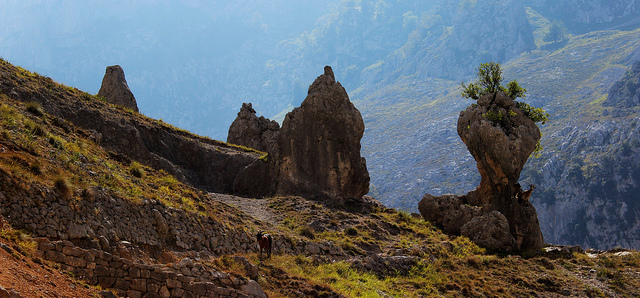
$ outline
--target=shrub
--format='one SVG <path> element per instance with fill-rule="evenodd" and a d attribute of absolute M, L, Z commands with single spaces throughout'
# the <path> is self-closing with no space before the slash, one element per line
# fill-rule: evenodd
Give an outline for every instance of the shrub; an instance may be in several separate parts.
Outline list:
<path fill-rule="evenodd" d="M 48 141 L 50 145 L 51 145 L 55 148 L 63 150 L 65 149 L 64 147 L 64 143 L 63 139 L 57 136 L 50 136 Z"/>
<path fill-rule="evenodd" d="M 62 195 L 67 198 L 70 198 L 72 194 L 72 190 L 70 185 L 66 178 L 62 177 L 57 177 L 54 182 L 54 188 Z"/>
<path fill-rule="evenodd" d="M 348 236 L 357 236 L 359 234 L 357 230 L 355 228 L 351 227 L 348 228 L 344 230 L 344 234 Z"/>
<path fill-rule="evenodd" d="M 526 89 L 522 88 L 516 80 L 509 82 L 505 87 L 500 85 L 503 79 L 502 75 L 502 71 L 499 63 L 489 62 L 480 65 L 477 70 L 477 82 L 465 85 L 464 81 L 461 83 L 462 91 L 461 95 L 466 98 L 470 98 L 476 100 L 484 95 L 501 91 L 513 99 L 526 97 Z M 532 107 L 526 103 L 515 101 L 516 107 L 522 111 L 525 115 L 536 123 L 540 122 L 544 125 L 549 119 L 549 114 L 541 108 L 536 108 Z M 495 122 L 505 120 L 505 116 L 516 116 L 510 110 L 508 115 L 496 114 L 489 114 L 489 111 L 484 115 L 486 118 Z"/>
<path fill-rule="evenodd" d="M 542 124 L 546 124 L 546 123 L 549 119 L 549 114 L 541 108 L 535 108 L 526 103 L 517 101 L 515 103 L 516 107 L 522 111 L 525 115 L 533 121 L 537 123 L 537 122 L 541 122 Z"/>
<path fill-rule="evenodd" d="M 146 173 L 142 165 L 137 162 L 133 162 L 130 166 L 130 167 L 129 171 L 131 175 L 138 178 L 142 178 L 145 177 Z"/>
<path fill-rule="evenodd" d="M 44 114 L 44 113 L 40 104 L 35 102 L 30 102 L 26 104 L 26 110 L 32 114 L 38 117 L 42 117 Z"/>
<path fill-rule="evenodd" d="M 470 98 L 476 100 L 482 96 L 491 93 L 502 92 L 514 99 L 518 97 L 526 97 L 526 89 L 522 88 L 516 80 L 507 83 L 507 87 L 502 86 L 501 84 L 503 80 L 501 67 L 499 63 L 491 62 L 487 63 L 482 63 L 477 69 L 477 76 L 478 78 L 476 83 L 470 83 L 466 86 L 464 82 L 461 83 L 462 91 L 461 95 L 466 98 Z"/>
<path fill-rule="evenodd" d="M 300 228 L 299 233 L 300 235 L 309 239 L 315 239 L 315 233 L 313 229 L 307 226 L 305 226 Z"/>

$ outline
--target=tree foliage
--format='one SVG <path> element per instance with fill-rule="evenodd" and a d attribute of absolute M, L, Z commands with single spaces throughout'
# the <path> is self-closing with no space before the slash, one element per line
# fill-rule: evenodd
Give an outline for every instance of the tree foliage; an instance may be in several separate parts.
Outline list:
<path fill-rule="evenodd" d="M 526 96 L 526 90 L 520 86 L 516 80 L 509 82 L 506 87 L 502 86 L 501 84 L 503 80 L 501 67 L 499 63 L 491 62 L 483 63 L 477 69 L 477 74 L 478 80 L 474 83 L 465 84 L 464 82 L 461 83 L 462 89 L 462 96 L 466 98 L 471 98 L 475 100 L 486 94 L 501 92 L 505 93 L 513 99 Z"/>
<path fill-rule="evenodd" d="M 527 89 L 521 87 L 516 80 L 511 81 L 504 86 L 501 85 L 503 80 L 501 67 L 499 63 L 491 62 L 480 64 L 477 70 L 477 82 L 466 84 L 463 81 L 461 84 L 463 97 L 478 100 L 481 96 L 492 93 L 503 92 L 513 99 L 519 98 L 525 98 Z M 549 119 L 549 114 L 541 108 L 535 108 L 526 103 L 515 101 L 516 107 L 522 111 L 525 115 L 536 123 L 540 122 L 544 125 Z"/>

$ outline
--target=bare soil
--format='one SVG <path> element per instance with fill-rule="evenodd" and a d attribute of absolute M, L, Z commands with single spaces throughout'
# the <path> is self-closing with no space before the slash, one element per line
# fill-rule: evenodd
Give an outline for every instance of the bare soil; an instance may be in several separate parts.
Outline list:
<path fill-rule="evenodd" d="M 53 264 L 42 260 L 38 258 L 26 256 L 20 253 L 16 243 L 5 239 L 0 238 L 0 242 L 11 249 L 11 253 L 4 249 L 0 249 L 0 286 L 7 292 L 13 291 L 23 297 L 96 297 L 99 291 L 97 288 L 91 287 L 74 279 L 52 266 Z M 0 290 L 0 296 L 2 296 L 2 290 Z"/>

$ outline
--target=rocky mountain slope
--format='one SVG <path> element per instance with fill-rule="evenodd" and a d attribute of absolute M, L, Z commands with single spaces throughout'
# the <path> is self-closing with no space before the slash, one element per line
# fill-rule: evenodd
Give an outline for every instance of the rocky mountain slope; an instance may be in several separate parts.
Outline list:
<path fill-rule="evenodd" d="M 159 167 L 140 165 L 145 160 L 128 159 L 101 146 L 89 131 L 47 111 L 60 111 L 70 102 L 85 101 L 85 109 L 109 118 L 130 119 L 145 123 L 154 121 L 141 115 L 111 105 L 75 89 L 59 85 L 47 78 L 10 65 L 3 61 L 2 76 L 21 83 L 12 87 L 40 91 L 39 103 L 24 101 L 23 93 L 0 87 L 0 247 L 1 267 L 10 269 L 0 271 L 0 295 L 19 297 L 55 295 L 149 297 L 268 297 L 455 296 L 495 295 L 500 296 L 635 296 L 640 283 L 640 253 L 629 251 L 583 251 L 577 247 L 552 247 L 522 255 L 502 256 L 489 254 L 463 237 L 447 237 L 429 223 L 370 200 L 358 209 L 340 208 L 300 197 L 278 197 L 266 199 L 248 199 L 213 193 L 208 194 L 181 182 Z M 261 257 L 253 235 L 258 230 L 268 231 L 274 238 L 272 258 Z M 65 283 L 54 290 L 41 284 Z M 17 286 L 16 276 L 28 278 Z M 182 130 L 184 138 L 198 139 Z M 175 130 L 165 124 L 155 123 L 159 127 Z M 128 127 L 138 127 L 133 120 Z"/>
<path fill-rule="evenodd" d="M 603 113 L 624 110 L 605 108 L 603 96 L 639 58 L 637 42 L 640 12 L 637 1 L 576 0 L 448 1 L 321 1 L 306 5 L 285 0 L 251 5 L 244 1 L 222 4 L 197 1 L 158 5 L 145 14 L 148 3 L 108 6 L 97 16 L 90 6 L 39 5 L 30 1 L 28 13 L 16 11 L 19 2 L 12 2 L 0 14 L 7 24 L 0 29 L 0 55 L 66 82 L 96 91 L 105 66 L 116 63 L 124 65 L 142 112 L 190 130 L 222 139 L 242 102 L 252 102 L 257 113 L 273 119 L 284 119 L 284 111 L 298 105 L 306 97 L 306 88 L 317 75 L 315 70 L 330 64 L 364 118 L 365 130 L 362 147 L 371 175 L 370 194 L 389 206 L 414 211 L 423 194 L 466 193 L 480 183 L 473 160 L 455 134 L 455 120 L 469 103 L 460 99 L 458 85 L 471 75 L 480 62 L 494 60 L 504 64 L 507 79 L 516 79 L 529 91 L 526 101 L 550 112 L 553 118 L 543 129 L 544 154 L 524 167 L 522 182 L 545 185 L 534 193 L 532 201 L 540 211 L 541 224 L 549 242 L 569 242 L 591 247 L 608 248 L 627 244 L 624 236 L 612 237 L 597 229 L 610 231 L 630 224 L 618 222 L 602 209 L 589 217 L 611 219 L 612 223 L 603 220 L 579 233 L 567 233 L 577 225 L 571 221 L 582 217 L 575 207 L 556 209 L 567 204 L 579 206 L 578 198 L 570 194 L 591 182 L 579 183 L 576 187 L 538 179 L 552 175 L 539 173 L 547 163 L 556 164 L 559 157 L 566 166 L 574 157 L 565 155 L 556 144 L 571 143 L 567 130 L 587 137 L 596 121 L 620 121 L 616 115 Z M 544 39 L 554 25 L 567 30 L 558 40 L 550 41 Z M 47 16 L 52 8 L 57 14 L 70 13 L 66 23 L 59 23 Z M 605 202 L 614 202 L 619 195 L 617 191 L 597 195 Z M 172 12 L 165 22 L 159 23 L 152 17 Z M 23 32 L 36 32 L 40 38 L 25 40 Z M 623 162 L 618 162 L 621 173 L 632 169 Z M 120 26 L 105 28 L 115 18 Z M 617 122 L 618 131 L 624 132 L 626 124 Z M 633 117 L 631 109 L 624 118 Z"/>
<path fill-rule="evenodd" d="M 597 246 L 612 247 L 616 246 L 635 247 L 640 245 L 638 237 L 640 224 L 638 206 L 638 183 L 640 178 L 638 170 L 638 146 L 640 139 L 638 128 L 638 81 L 640 74 L 640 62 L 637 62 L 600 99 L 603 107 L 599 113 L 605 115 L 591 123 L 574 123 L 564 126 L 558 131 L 549 136 L 550 146 L 555 149 L 544 164 L 536 163 L 540 170 L 530 170 L 531 181 L 539 184 L 544 190 L 539 196 L 539 206 L 547 221 L 555 228 L 544 229 L 552 239 L 562 239 L 587 246 Z"/>
<path fill-rule="evenodd" d="M 367 128 L 363 142 L 364 155 L 371 165 L 372 194 L 387 205 L 413 210 L 424 192 L 437 195 L 448 193 L 463 194 L 477 186 L 479 179 L 474 162 L 455 133 L 455 123 L 459 113 L 469 104 L 459 97 L 459 82 L 422 75 L 417 64 L 414 70 L 389 82 L 381 81 L 375 88 L 356 90 L 353 98 L 363 114 Z M 546 27 L 540 19 L 544 17 L 528 7 L 527 12 L 533 35 L 540 49 L 522 53 L 503 63 L 507 80 L 516 79 L 528 90 L 526 102 L 538 107 L 542 107 L 552 115 L 551 122 L 542 127 L 544 152 L 542 157 L 530 161 L 521 175 L 523 185 L 540 182 L 533 177 L 548 169 L 542 167 L 554 154 L 562 154 L 567 162 L 572 159 L 561 148 L 552 144 L 570 142 L 560 131 L 576 128 L 586 135 L 591 129 L 586 128 L 596 120 L 614 119 L 612 113 L 621 113 L 621 109 L 604 109 L 602 102 L 610 88 L 640 57 L 636 42 L 638 31 L 602 31 L 573 36 L 562 42 L 549 44 L 542 41 Z M 572 235 L 562 232 L 576 225 L 569 223 L 574 219 L 582 223 L 580 214 L 555 208 L 571 201 L 578 206 L 581 199 L 568 195 L 571 191 L 555 183 L 544 188 L 555 189 L 554 197 L 538 189 L 531 200 L 538 210 L 546 241 L 553 243 L 568 241 L 590 247 L 609 248 L 628 243 L 624 236 L 612 238 L 621 239 L 617 244 L 610 236 L 596 230 L 603 229 L 610 231 L 619 228 L 633 233 L 633 225 L 622 224 L 611 216 L 605 216 L 603 211 L 592 211 L 600 218 L 604 216 L 611 220 L 611 227 L 606 219 L 590 224 L 591 228 Z M 605 201 L 615 201 L 616 192 L 601 193 Z M 631 170 L 628 164 L 618 163 L 626 172 Z M 542 207 L 543 200 L 559 203 Z M 623 112 L 628 116 L 634 114 L 634 109 Z M 561 221 L 549 220 L 562 217 Z M 455 48 L 447 48 L 452 52 L 456 52 Z M 596 146 L 589 150 L 600 150 Z M 441 73 L 449 73 L 442 68 Z M 588 141 L 584 146 L 592 146 Z"/>

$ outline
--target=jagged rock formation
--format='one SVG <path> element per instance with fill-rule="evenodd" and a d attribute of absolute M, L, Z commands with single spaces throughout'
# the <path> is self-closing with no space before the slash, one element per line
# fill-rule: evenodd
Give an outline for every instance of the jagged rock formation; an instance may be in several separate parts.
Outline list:
<path fill-rule="evenodd" d="M 466 111 L 462 111 L 458 120 L 457 130 L 460 137 L 476 161 L 481 177 L 480 185 L 469 202 L 482 206 L 489 204 L 495 205 L 500 204 L 504 198 L 510 198 L 513 193 L 513 187 L 517 182 L 523 167 L 530 155 L 534 150 L 537 142 L 540 138 L 540 132 L 536 124 L 515 107 L 514 101 L 501 91 L 481 97 L 475 105 L 471 105 Z"/>
<path fill-rule="evenodd" d="M 97 95 L 106 99 L 110 103 L 122 106 L 134 110 L 135 112 L 139 112 L 136 100 L 133 94 L 129 88 L 125 78 L 124 72 L 121 66 L 116 65 L 106 67 L 105 77 L 104 75 L 101 87 Z"/>
<path fill-rule="evenodd" d="M 278 141 L 280 148 L 278 163 L 279 178 L 276 193 L 280 195 L 299 195 L 315 197 L 347 198 L 360 198 L 369 191 L 369 177 L 365 160 L 360 154 L 360 141 L 364 133 L 364 123 L 360 113 L 351 102 L 344 88 L 335 79 L 332 69 L 326 65 L 323 75 L 319 76 L 309 88 L 308 95 L 301 105 L 285 116 Z"/>
<path fill-rule="evenodd" d="M 506 218 L 511 236 L 515 239 L 515 247 L 511 243 L 511 238 L 494 235 L 496 243 L 488 245 L 492 248 L 526 250 L 541 248 L 544 243 L 535 209 L 529 201 L 515 199 L 514 186 L 518 181 L 521 171 L 529 156 L 533 152 L 540 137 L 540 132 L 535 123 L 519 110 L 512 99 L 502 92 L 484 95 L 474 104 L 468 107 L 466 111 L 461 112 L 458 121 L 457 130 L 459 135 L 476 161 L 482 179 L 478 188 L 459 198 L 463 204 L 468 204 L 482 208 L 482 214 L 498 211 Z M 432 218 L 431 213 L 438 212 L 438 208 L 432 208 L 441 204 L 433 203 L 444 198 L 426 194 L 419 205 L 422 216 L 426 219 Z M 470 215 L 460 216 L 464 208 L 454 209 L 457 202 L 444 216 L 454 216 L 456 224 L 452 232 L 456 233 L 461 220 L 468 219 Z M 436 223 L 442 224 L 453 220 L 445 218 Z M 484 239 L 481 243 L 488 243 Z"/>
<path fill-rule="evenodd" d="M 258 118 L 255 111 L 252 107 L 252 103 L 243 103 L 241 110 L 238 113 L 237 117 L 231 125 L 228 132 L 227 141 L 229 143 L 235 144 L 274 154 L 278 152 L 277 142 L 277 138 L 279 134 L 280 128 L 279 124 L 275 121 L 267 119 L 262 116 Z"/>
<path fill-rule="evenodd" d="M 258 197 L 275 194 L 280 195 L 297 195 L 314 198 L 334 199 L 339 203 L 344 203 L 348 199 L 361 199 L 369 190 L 369 177 L 365 160 L 360 154 L 360 141 L 364 132 L 364 123 L 360 113 L 350 101 L 345 89 L 335 79 L 332 69 L 326 65 L 323 75 L 319 76 L 309 88 L 308 95 L 301 106 L 288 113 L 278 134 L 275 130 L 266 134 L 261 125 L 271 123 L 268 119 L 257 118 L 250 104 L 245 104 L 230 129 L 229 140 L 238 140 L 245 144 L 268 145 L 264 147 L 269 153 L 268 161 L 259 160 L 246 167 L 233 184 L 236 193 Z M 271 145 L 271 136 L 277 136 L 278 146 Z"/>
<path fill-rule="evenodd" d="M 613 84 L 609 91 L 606 99 L 603 103 L 603 106 L 607 107 L 614 106 L 622 108 L 628 108 L 640 105 L 640 61 L 636 61 L 633 65 L 630 70 L 627 71 L 622 79 Z M 620 116 L 621 112 L 619 111 L 613 115 L 616 116 Z"/>

